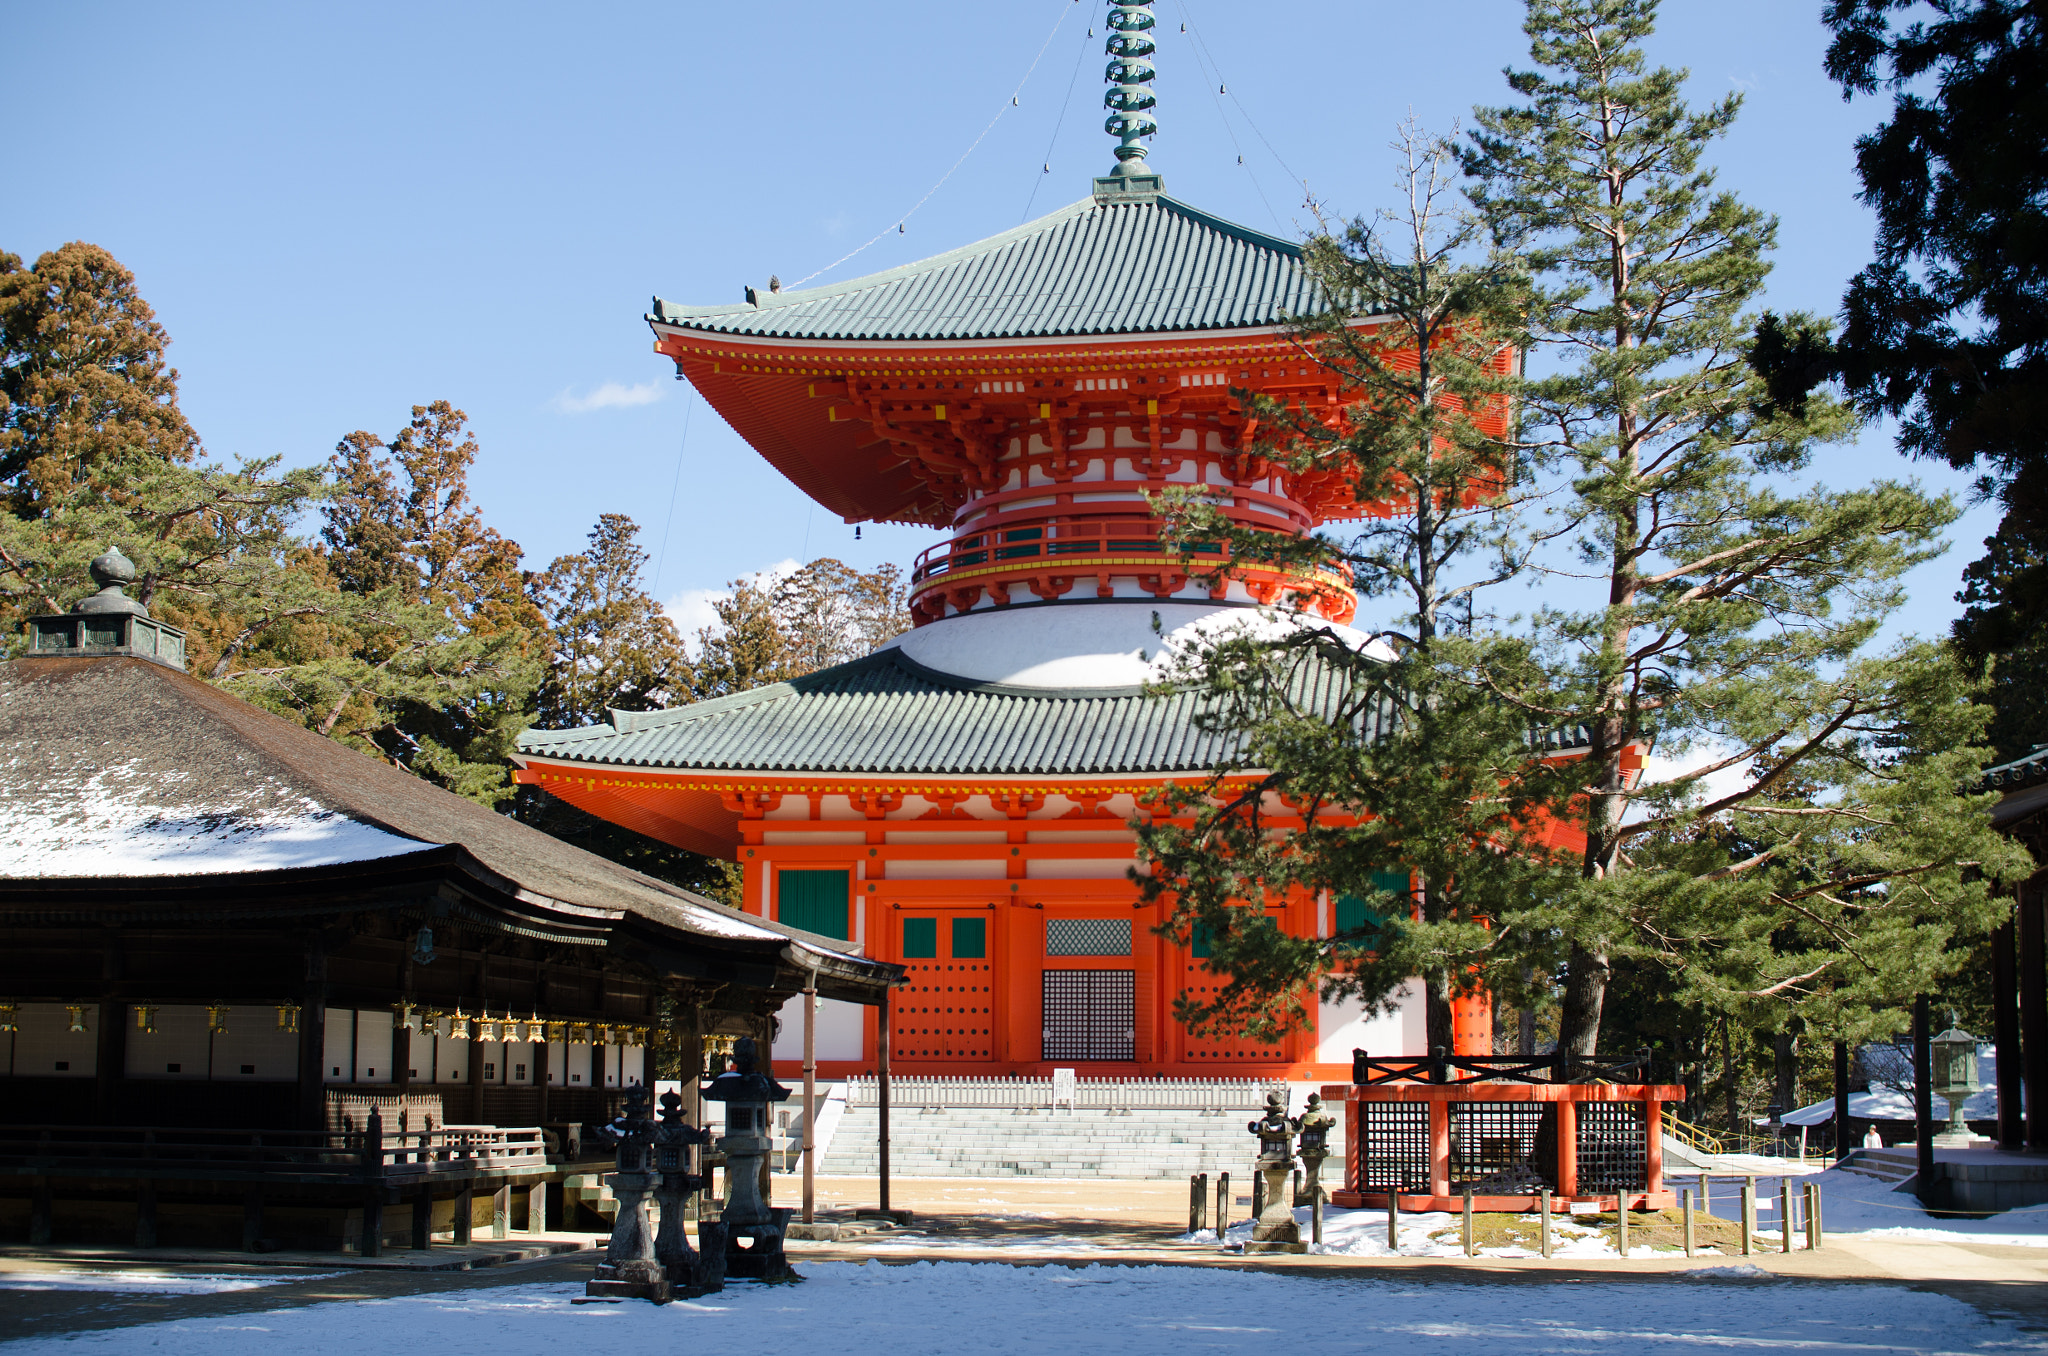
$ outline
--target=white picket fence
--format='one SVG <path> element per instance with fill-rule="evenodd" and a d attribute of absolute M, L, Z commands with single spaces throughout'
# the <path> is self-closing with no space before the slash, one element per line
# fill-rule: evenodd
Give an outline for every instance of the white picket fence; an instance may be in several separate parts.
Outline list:
<path fill-rule="evenodd" d="M 1202 1078 L 1118 1079 L 1077 1078 L 1072 1082 L 1071 1104 L 1075 1109 L 1205 1111 L 1232 1112 L 1262 1109 L 1268 1092 L 1287 1094 L 1287 1083 L 1256 1079 Z M 1050 1078 L 991 1078 L 892 1076 L 890 1083 L 891 1108 L 912 1109 L 978 1108 L 1029 1110 L 1069 1104 L 1067 1081 Z M 878 1105 L 878 1080 L 870 1075 L 846 1079 L 848 1107 L 862 1107 Z"/>

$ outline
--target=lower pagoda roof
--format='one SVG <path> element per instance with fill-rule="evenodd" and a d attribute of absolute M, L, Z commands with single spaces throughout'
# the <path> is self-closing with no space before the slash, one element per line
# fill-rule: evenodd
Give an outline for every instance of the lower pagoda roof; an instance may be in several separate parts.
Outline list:
<path fill-rule="evenodd" d="M 978 681 L 935 671 L 890 646 L 873 654 L 793 680 L 696 704 L 657 712 L 614 712 L 610 723 L 559 731 L 530 730 L 520 737 L 519 752 L 528 758 L 596 766 L 837 775 L 1049 776 L 1156 775 L 1206 772 L 1226 763 L 1235 749 L 1234 737 L 1202 728 L 1210 700 L 1192 692 L 1150 695 L 1141 686 L 1063 689 Z M 1355 697 L 1343 672 L 1310 659 L 1294 675 L 1295 700 L 1310 711 L 1334 714 Z M 1392 715 L 1385 704 L 1370 708 L 1359 734 L 1374 739 Z"/>

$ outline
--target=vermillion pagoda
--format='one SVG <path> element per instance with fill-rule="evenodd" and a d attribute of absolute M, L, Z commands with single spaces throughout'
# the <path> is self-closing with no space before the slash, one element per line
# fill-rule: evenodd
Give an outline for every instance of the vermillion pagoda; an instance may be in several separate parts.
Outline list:
<path fill-rule="evenodd" d="M 1161 911 L 1138 901 L 1130 820 L 1163 785 L 1213 769 L 1227 750 L 1197 728 L 1195 699 L 1143 694 L 1173 646 L 1226 625 L 1330 625 L 1362 647 L 1345 578 L 1279 570 L 1164 544 L 1144 496 L 1172 485 L 1204 484 L 1237 523 L 1284 535 L 1394 509 L 1354 500 L 1341 473 L 1292 474 L 1256 453 L 1257 430 L 1231 391 L 1248 388 L 1342 421 L 1346 391 L 1287 331 L 1321 303 L 1297 245 L 1224 221 L 1170 197 L 1147 163 L 1150 3 L 1118 3 L 1109 11 L 1110 128 L 1118 162 L 1083 201 L 964 249 L 846 283 L 800 291 L 752 293 L 742 305 L 694 308 L 657 299 L 648 320 L 662 352 L 750 444 L 817 502 L 849 521 L 909 522 L 948 532 L 912 569 L 913 629 L 865 658 L 782 684 L 666 712 L 614 714 L 609 724 L 525 736 L 520 779 L 639 833 L 744 865 L 746 908 L 910 968 L 890 1010 L 892 1064 L 910 1074 L 1029 1073 L 1081 1063 L 1091 1075 L 1212 1073 L 1317 1078 L 1349 1075 L 1351 1051 L 1424 1053 L 1420 997 L 1388 1017 L 1325 1005 L 1317 1027 L 1274 1046 L 1197 1039 L 1171 1019 L 1172 997 L 1216 985 L 1199 954 L 1153 935 Z M 875 1012 L 827 1003 L 817 1053 L 827 1076 L 875 1069 L 880 1028 Z M 1322 935 L 1362 923 L 1362 902 L 1304 895 L 1280 909 L 1282 927 Z M 1490 1014 L 1483 999 L 1458 1013 L 1460 1052 L 1490 1052 Z"/>

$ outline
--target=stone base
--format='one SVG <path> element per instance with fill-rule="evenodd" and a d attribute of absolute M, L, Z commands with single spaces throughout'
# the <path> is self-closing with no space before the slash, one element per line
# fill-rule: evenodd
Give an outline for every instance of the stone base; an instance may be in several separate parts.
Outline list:
<path fill-rule="evenodd" d="M 1266 1253 L 1305 1254 L 1311 1245 L 1300 1241 L 1261 1241 L 1253 1240 L 1242 1244 L 1243 1250 L 1246 1254 Z"/>
<path fill-rule="evenodd" d="M 674 1297 L 672 1287 L 657 1264 L 638 1264 L 628 1263 L 621 1267 L 600 1263 L 595 1278 L 586 1283 L 586 1295 L 572 1302 L 618 1302 L 628 1299 L 645 1299 L 658 1304 L 669 1303 Z"/>
<path fill-rule="evenodd" d="M 771 1209 L 771 1221 L 764 1223 L 726 1222 L 727 1237 L 725 1274 L 728 1278 L 773 1281 L 790 1280 L 796 1275 L 790 1269 L 783 1246 L 791 1209 Z"/>
<path fill-rule="evenodd" d="M 912 1221 L 915 1212 L 907 1209 L 894 1209 L 884 1210 L 876 1208 L 860 1208 L 855 1210 L 855 1218 L 861 1220 L 885 1220 L 899 1226 L 907 1227 Z"/>

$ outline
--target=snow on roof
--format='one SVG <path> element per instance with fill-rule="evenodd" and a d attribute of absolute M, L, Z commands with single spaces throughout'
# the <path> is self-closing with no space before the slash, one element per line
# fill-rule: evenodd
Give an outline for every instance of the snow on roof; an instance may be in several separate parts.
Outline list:
<path fill-rule="evenodd" d="M 100 769 L 66 768 L 36 782 L 37 795 L 24 795 L 13 777 L 0 790 L 0 878 L 45 878 L 213 874 L 331 865 L 398 856 L 434 846 L 358 821 L 264 777 L 253 779 L 230 795 L 181 791 L 182 776 L 151 776 L 133 759 Z"/>

